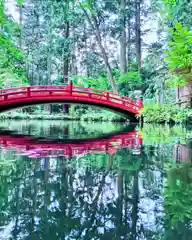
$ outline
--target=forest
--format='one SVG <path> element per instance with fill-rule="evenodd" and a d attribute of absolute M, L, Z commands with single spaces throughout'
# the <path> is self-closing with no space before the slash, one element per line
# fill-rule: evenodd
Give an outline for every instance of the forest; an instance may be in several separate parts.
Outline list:
<path fill-rule="evenodd" d="M 0 88 L 34 85 L 66 85 L 71 81 L 76 85 L 106 90 L 134 98 L 142 98 L 145 106 L 142 113 L 147 122 L 184 122 L 191 116 L 191 101 L 189 95 L 185 105 L 175 103 L 179 102 L 178 95 L 179 89 L 187 88 L 190 92 L 190 87 L 192 60 L 192 33 L 191 29 L 192 23 L 191 13 L 192 9 L 192 1 L 184 0 L 66 0 L 18 0 L 14 1 L 0 0 Z M 91 116 L 97 116 L 100 111 L 100 119 L 113 119 L 110 113 L 93 108 L 56 105 L 48 104 L 44 106 L 29 107 L 12 115 L 16 117 L 32 114 L 42 115 L 46 113 L 65 113 L 66 116 L 83 114 L 85 120 Z M 10 117 L 8 113 L 5 117 Z"/>

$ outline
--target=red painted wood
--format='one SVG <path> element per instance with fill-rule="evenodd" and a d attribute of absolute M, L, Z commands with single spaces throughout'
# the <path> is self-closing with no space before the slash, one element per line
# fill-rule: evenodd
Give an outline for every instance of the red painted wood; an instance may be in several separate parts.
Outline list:
<path fill-rule="evenodd" d="M 131 132 L 126 132 L 118 134 L 109 138 L 97 139 L 90 139 L 87 141 L 81 139 L 76 143 L 59 143 L 56 141 L 40 141 L 37 139 L 31 137 L 19 135 L 0 135 L 0 148 L 8 150 L 9 149 L 14 149 L 20 152 L 22 152 L 26 155 L 32 158 L 36 158 L 48 156 L 68 156 L 66 157 L 73 156 L 84 155 L 90 153 L 106 153 L 111 154 L 116 153 L 118 149 L 123 148 L 140 146 L 142 143 L 142 138 L 136 130 Z"/>
<path fill-rule="evenodd" d="M 19 107 L 35 104 L 45 103 L 50 102 L 70 102 L 90 104 L 111 108 L 118 111 L 122 111 L 128 114 L 138 114 L 143 106 L 142 100 L 133 100 L 130 98 L 124 96 L 120 96 L 103 90 L 94 89 L 90 88 L 86 88 L 79 86 L 73 86 L 71 82 L 68 86 L 35 86 L 14 88 L 4 89 L 0 90 L 0 112 Z"/>

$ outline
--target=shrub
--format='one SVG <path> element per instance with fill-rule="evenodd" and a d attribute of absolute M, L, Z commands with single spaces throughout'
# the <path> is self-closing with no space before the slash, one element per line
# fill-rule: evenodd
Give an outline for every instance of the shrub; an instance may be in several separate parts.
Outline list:
<path fill-rule="evenodd" d="M 180 108 L 180 107 L 169 104 L 147 104 L 149 105 L 145 105 L 141 112 L 144 118 L 144 121 L 150 123 L 179 123 L 186 122 L 188 118 L 189 110 L 189 109 Z"/>
<path fill-rule="evenodd" d="M 107 112 L 99 113 L 97 112 L 93 113 L 89 112 L 87 113 L 83 115 L 82 114 L 81 120 L 84 121 L 91 121 L 100 122 L 98 121 L 108 122 L 125 121 L 126 121 L 126 119 L 120 115 L 115 114 L 111 112 Z"/>

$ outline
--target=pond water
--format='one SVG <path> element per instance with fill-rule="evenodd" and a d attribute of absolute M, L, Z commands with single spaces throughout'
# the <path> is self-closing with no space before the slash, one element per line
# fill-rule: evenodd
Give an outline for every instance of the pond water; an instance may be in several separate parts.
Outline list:
<path fill-rule="evenodd" d="M 157 126 L 145 125 L 142 129 L 137 126 L 130 126 L 125 124 L 101 123 L 34 121 L 6 121 L 0 123 L 0 239 L 38 239 L 53 240 L 60 239 L 79 240 L 83 239 L 87 240 L 104 239 L 115 240 L 124 239 L 128 240 L 175 239 L 181 240 L 192 239 L 192 190 L 191 141 L 192 133 L 190 128 L 178 126 L 171 127 L 167 126 Z"/>

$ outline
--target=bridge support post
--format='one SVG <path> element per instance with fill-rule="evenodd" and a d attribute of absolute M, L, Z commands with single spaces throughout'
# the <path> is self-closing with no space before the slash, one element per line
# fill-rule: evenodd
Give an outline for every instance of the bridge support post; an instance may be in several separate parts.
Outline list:
<path fill-rule="evenodd" d="M 71 82 L 70 80 L 69 87 L 69 95 L 72 96 L 73 86 L 72 80 Z"/>
<path fill-rule="evenodd" d="M 29 97 L 31 95 L 30 91 L 30 87 L 27 87 L 27 96 Z"/>

